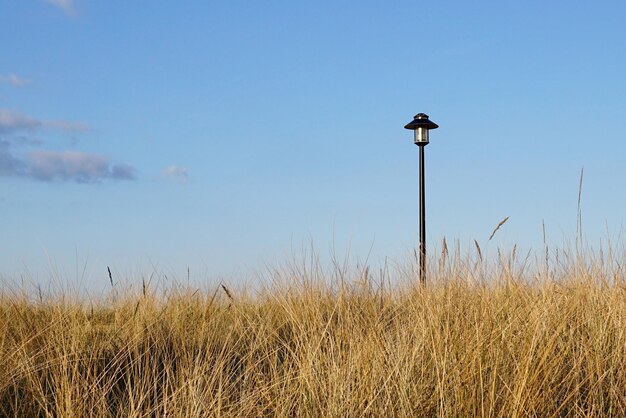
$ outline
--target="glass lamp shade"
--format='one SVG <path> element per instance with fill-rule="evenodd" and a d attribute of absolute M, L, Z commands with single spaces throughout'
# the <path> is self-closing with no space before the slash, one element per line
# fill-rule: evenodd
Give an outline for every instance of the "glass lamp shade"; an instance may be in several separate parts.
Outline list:
<path fill-rule="evenodd" d="M 415 144 L 428 144 L 429 142 L 429 131 L 430 130 L 425 127 L 418 127 L 418 128 L 414 130 L 414 140 Z"/>

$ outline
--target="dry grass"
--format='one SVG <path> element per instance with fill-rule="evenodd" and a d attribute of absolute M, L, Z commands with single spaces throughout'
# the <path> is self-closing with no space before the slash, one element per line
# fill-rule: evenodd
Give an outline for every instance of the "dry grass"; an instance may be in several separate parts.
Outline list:
<path fill-rule="evenodd" d="M 288 266 L 272 273 L 272 285 L 251 295 L 218 284 L 213 293 L 172 288 L 157 292 L 144 285 L 94 302 L 66 296 L 34 298 L 6 290 L 0 298 L 0 416 L 104 416 L 309 416 L 313 417 L 392 416 L 509 417 L 538 416 L 626 416 L 626 289 L 623 285 L 625 257 L 611 254 L 574 261 L 565 254 L 551 266 L 516 259 L 515 253 L 490 259 L 487 255 L 449 256 L 446 244 L 439 260 L 431 262 L 428 286 L 418 287 L 412 268 L 374 276 L 362 268 L 347 269 L 338 263 L 326 272 L 316 263 Z"/>

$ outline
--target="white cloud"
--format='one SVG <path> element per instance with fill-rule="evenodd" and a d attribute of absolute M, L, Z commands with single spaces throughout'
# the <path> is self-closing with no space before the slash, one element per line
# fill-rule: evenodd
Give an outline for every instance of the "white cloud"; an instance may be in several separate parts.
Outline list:
<path fill-rule="evenodd" d="M 161 173 L 161 178 L 168 181 L 179 183 L 186 183 L 189 177 L 187 168 L 172 165 L 165 168 Z"/>
<path fill-rule="evenodd" d="M 13 155 L 10 151 L 10 143 L 7 141 L 0 140 L 0 176 L 17 176 L 21 175 L 24 171 L 24 162 Z"/>
<path fill-rule="evenodd" d="M 119 180 L 135 180 L 135 168 L 127 164 L 117 164 L 112 166 L 111 173 L 111 178 Z"/>
<path fill-rule="evenodd" d="M 0 132 L 11 132 L 29 130 L 40 128 L 43 124 L 41 121 L 26 115 L 7 109 L 0 108 Z"/>
<path fill-rule="evenodd" d="M 126 180 L 135 180 L 135 170 L 132 166 L 125 164 L 111 164 L 109 160 L 99 154 L 71 151 L 62 151 L 38 150 L 30 152 L 24 157 L 15 156 L 9 148 L 9 142 L 0 142 L 0 176 L 26 178 L 45 182 L 60 181 L 70 181 L 80 183 L 99 183 L 105 179 Z"/>
<path fill-rule="evenodd" d="M 12 74 L 4 75 L 0 74 L 0 83 L 8 84 L 17 87 L 22 87 L 26 85 L 30 84 L 30 80 L 27 80 L 20 77 L 14 74 Z"/>
<path fill-rule="evenodd" d="M 57 7 L 64 11 L 66 14 L 71 16 L 75 14 L 75 11 L 74 4 L 73 0 L 44 0 L 44 1 Z"/>
<path fill-rule="evenodd" d="M 21 131 L 31 131 L 39 129 L 46 129 L 68 133 L 83 133 L 87 132 L 91 129 L 86 123 L 73 121 L 57 120 L 40 120 L 13 110 L 0 108 L 0 133 L 15 133 Z"/>
<path fill-rule="evenodd" d="M 37 149 L 31 151 L 27 150 L 43 145 L 44 141 L 32 137 L 33 132 L 40 132 L 44 133 L 52 131 L 67 133 L 82 133 L 91 130 L 86 123 L 60 120 L 41 120 L 12 110 L 0 108 L 0 177 L 15 177 L 48 182 L 57 181 L 69 181 L 81 183 L 98 183 L 104 180 L 112 179 L 117 180 L 135 180 L 135 169 L 127 164 L 112 164 L 106 157 L 96 154 L 74 151 L 57 151 Z"/>
<path fill-rule="evenodd" d="M 33 178 L 44 181 L 63 180 L 71 180 L 82 183 L 91 183 L 96 182 L 110 175 L 110 169 L 108 161 L 103 157 L 98 155 L 71 151 L 60 152 L 54 151 L 40 150 L 29 153 L 27 157 L 28 174 Z"/>
<path fill-rule="evenodd" d="M 51 129 L 61 131 L 67 133 L 85 133 L 91 130 L 88 124 L 81 122 L 58 120 L 44 121 L 44 126 Z"/>

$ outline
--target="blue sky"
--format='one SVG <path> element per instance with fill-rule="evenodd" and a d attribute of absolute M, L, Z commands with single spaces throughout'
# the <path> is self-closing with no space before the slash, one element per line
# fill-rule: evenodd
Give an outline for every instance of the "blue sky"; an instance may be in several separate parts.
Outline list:
<path fill-rule="evenodd" d="M 209 2 L 205 1 L 147 2 L 72 0 L 0 1 L 0 149 L 0 276 L 11 279 L 24 275 L 43 282 L 54 276 L 69 281 L 79 276 L 95 286 L 106 282 L 106 265 L 128 277 L 157 271 L 184 278 L 188 266 L 195 280 L 244 280 L 264 265 L 278 263 L 312 244 L 324 255 L 331 250 L 379 263 L 387 257 L 397 261 L 411 252 L 417 241 L 417 150 L 404 126 L 418 112 L 427 112 L 439 126 L 426 149 L 428 242 L 434 248 L 444 236 L 465 246 L 477 239 L 484 246 L 493 227 L 506 216 L 511 217 L 490 245 L 541 248 L 543 221 L 551 244 L 558 245 L 575 235 L 579 174 L 584 165 L 583 226 L 590 244 L 623 232 L 626 173 L 626 3 L 619 1 L 582 2 L 494 1 L 476 3 L 456 1 L 420 2 Z"/>

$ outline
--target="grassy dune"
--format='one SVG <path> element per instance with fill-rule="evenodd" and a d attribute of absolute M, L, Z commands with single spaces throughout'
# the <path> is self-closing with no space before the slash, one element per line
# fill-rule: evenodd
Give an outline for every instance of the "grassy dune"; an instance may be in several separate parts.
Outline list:
<path fill-rule="evenodd" d="M 339 266 L 325 270 L 315 263 L 295 265 L 273 272 L 271 284 L 253 294 L 217 285 L 210 292 L 176 287 L 158 291 L 140 283 L 138 288 L 117 289 L 96 302 L 66 295 L 34 297 L 5 289 L 0 298 L 0 416 L 89 416 L 308 416 L 312 417 L 393 416 L 507 417 L 530 416 L 626 416 L 626 318 L 625 255 L 566 257 L 548 264 L 517 259 L 514 253 L 485 260 L 478 251 L 468 257 L 450 257 L 445 250 L 430 266 L 429 284 L 419 287 L 412 266 L 374 275 L 366 269 Z"/>

